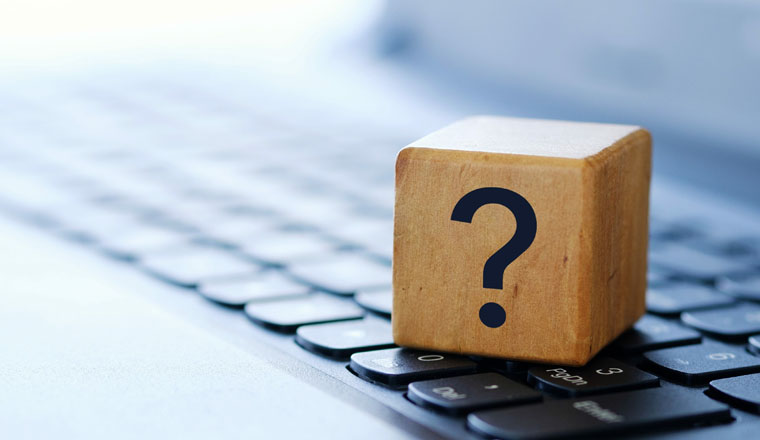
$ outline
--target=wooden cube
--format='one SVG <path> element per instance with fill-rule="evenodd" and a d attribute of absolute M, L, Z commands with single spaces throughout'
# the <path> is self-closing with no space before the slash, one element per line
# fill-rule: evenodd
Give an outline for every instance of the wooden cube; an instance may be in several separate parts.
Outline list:
<path fill-rule="evenodd" d="M 393 336 L 399 346 L 537 362 L 581 366 L 640 317 L 645 309 L 649 187 L 651 171 L 651 136 L 646 130 L 634 126 L 478 116 L 458 121 L 407 146 L 397 156 L 393 270 Z"/>

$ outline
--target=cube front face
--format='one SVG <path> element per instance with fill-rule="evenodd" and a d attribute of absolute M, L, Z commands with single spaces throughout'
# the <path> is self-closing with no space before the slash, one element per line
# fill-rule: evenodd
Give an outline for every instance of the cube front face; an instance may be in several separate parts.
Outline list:
<path fill-rule="evenodd" d="M 590 294 L 583 268 L 588 268 L 591 242 L 582 236 L 588 209 L 588 179 L 584 178 L 584 160 L 421 148 L 407 148 L 399 154 L 396 167 L 396 196 L 393 275 L 394 295 L 393 323 L 394 339 L 399 345 L 453 352 L 535 361 L 576 364 L 583 363 L 591 350 Z M 502 188 L 517 193 L 531 205 L 536 221 L 535 236 L 526 250 L 504 268 L 502 289 L 484 288 L 484 267 L 487 260 L 515 235 L 517 218 L 509 208 L 497 203 L 487 203 L 477 208 L 470 222 L 451 220 L 454 207 L 467 193 L 480 188 Z M 480 320 L 480 310 L 485 303 L 496 303 L 504 309 L 506 318 L 501 326 L 491 328 Z"/>

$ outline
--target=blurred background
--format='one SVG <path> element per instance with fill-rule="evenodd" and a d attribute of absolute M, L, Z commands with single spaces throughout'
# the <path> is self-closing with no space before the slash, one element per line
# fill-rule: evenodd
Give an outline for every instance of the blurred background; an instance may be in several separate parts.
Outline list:
<path fill-rule="evenodd" d="M 329 102 L 331 108 L 340 108 L 399 126 L 399 138 L 410 140 L 463 115 L 479 113 L 639 124 L 651 129 L 656 139 L 655 167 L 659 173 L 703 184 L 706 189 L 760 203 L 757 176 L 760 172 L 760 4 L 752 1 L 654 0 L 619 2 L 506 1 L 490 0 L 429 2 L 420 0 L 320 1 L 161 0 L 103 1 L 5 0 L 0 8 L 0 89 L 13 91 L 32 81 L 42 89 L 63 78 L 113 78 L 134 76 L 188 78 L 234 95 L 251 88 L 244 84 L 266 84 L 296 101 Z M 14 111 L 9 97 L 3 111 Z"/>

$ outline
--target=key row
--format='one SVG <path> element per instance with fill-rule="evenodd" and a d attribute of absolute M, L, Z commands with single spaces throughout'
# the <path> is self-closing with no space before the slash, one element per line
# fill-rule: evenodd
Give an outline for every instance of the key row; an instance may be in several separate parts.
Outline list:
<path fill-rule="evenodd" d="M 244 306 L 245 313 L 255 323 L 267 328 L 286 333 L 296 332 L 296 342 L 306 349 L 329 357 L 344 358 L 352 353 L 394 346 L 388 322 L 367 324 L 364 310 L 355 303 L 325 294 L 304 290 L 303 286 L 274 273 L 266 273 L 250 286 L 258 292 L 274 289 L 272 294 L 262 301 L 247 301 Z M 644 316 L 633 329 L 619 338 L 609 350 L 630 353 L 643 352 L 649 368 L 678 382 L 692 385 L 704 383 L 712 379 L 760 371 L 760 359 L 748 353 L 743 347 L 712 342 L 701 343 L 701 335 L 695 331 L 653 316 Z M 528 377 L 540 388 L 569 396 L 581 395 L 588 389 L 597 392 L 605 386 L 597 384 L 584 387 L 561 387 L 567 380 L 553 381 L 550 374 L 539 374 L 531 370 Z M 373 370 L 380 360 L 362 364 L 359 358 L 351 361 L 356 373 L 370 380 L 393 386 L 408 384 L 393 373 Z M 629 386 L 652 385 L 656 379 L 643 374 L 633 374 L 640 380 L 629 380 L 627 373 L 615 378 L 610 390 L 625 389 Z M 596 370 L 612 369 L 618 375 L 625 370 L 618 366 L 598 366 L 599 357 L 587 367 Z M 215 301 L 240 306 L 242 302 L 216 292 Z M 565 369 L 552 374 L 568 377 L 578 376 L 577 370 Z M 200 290 L 206 295 L 214 294 L 214 283 Z M 757 351 L 759 337 L 749 339 L 749 347 Z M 336 323 L 342 321 L 357 321 L 341 325 L 315 326 L 313 324 Z M 407 370 L 401 369 L 402 377 Z"/>
<path fill-rule="evenodd" d="M 146 270 L 161 278 L 182 286 L 193 287 L 203 284 L 202 293 L 209 298 L 220 303 L 240 307 L 248 301 L 307 293 L 309 289 L 298 284 L 340 295 L 351 295 L 358 292 L 357 301 L 369 310 L 386 315 L 390 314 L 390 295 L 387 287 L 390 282 L 390 269 L 383 264 L 354 253 L 341 253 L 316 260 L 309 260 L 289 267 L 290 276 L 286 279 L 260 275 L 261 267 L 235 254 L 214 247 L 195 245 L 188 245 L 170 248 L 147 256 L 137 263 Z M 732 339 L 760 333 L 760 306 L 752 304 L 735 304 L 723 294 L 708 293 L 717 297 L 704 304 L 725 306 L 711 310 L 696 310 L 682 314 L 682 321 L 689 326 L 714 336 Z M 650 324 L 655 319 L 649 315 L 634 327 L 640 333 L 659 332 L 657 339 L 664 339 L 661 346 L 627 340 L 616 345 L 641 345 L 643 350 L 696 342 L 699 335 L 663 321 L 656 324 Z M 674 292 L 681 292 L 685 301 L 700 301 L 702 287 L 691 287 L 681 286 L 676 290 L 669 291 L 667 298 L 659 300 L 660 305 L 674 301 Z M 656 300 L 657 296 L 649 295 L 650 307 Z M 381 289 L 385 294 L 374 294 Z"/>
<path fill-rule="evenodd" d="M 687 427 L 698 423 L 703 424 L 727 422 L 731 420 L 730 408 L 724 404 L 713 401 L 690 390 L 673 388 L 653 388 L 655 389 L 624 392 L 592 397 L 549 401 L 539 404 L 493 409 L 470 414 L 467 418 L 467 425 L 473 431 L 484 436 L 509 439 L 570 437 L 579 438 L 603 435 L 610 436 L 627 434 L 631 431 L 650 427 L 669 428 Z"/>
<path fill-rule="evenodd" d="M 540 392 L 495 372 L 481 372 L 478 363 L 467 357 L 399 348 L 382 348 L 392 346 L 388 322 L 378 320 L 374 322 L 357 319 L 320 325 L 304 325 L 297 328 L 296 342 L 307 350 L 334 358 L 344 358 L 351 353 L 350 369 L 366 380 L 392 388 L 407 389 L 407 398 L 420 406 L 451 415 L 470 414 L 466 421 L 470 429 L 483 435 L 510 438 L 531 435 L 543 436 L 561 432 L 567 435 L 611 434 L 635 427 L 660 426 L 678 427 L 692 425 L 695 421 L 719 423 L 729 421 L 732 414 L 727 406 L 708 399 L 694 390 L 669 388 L 661 390 L 657 377 L 614 359 L 600 356 L 585 367 L 534 367 L 527 369 L 528 380 L 537 388 L 555 395 L 570 397 L 559 401 L 545 400 Z M 699 344 L 677 348 L 700 349 L 673 353 L 665 349 L 646 353 L 648 361 L 657 362 L 652 353 L 681 365 L 695 365 L 695 370 L 683 370 L 689 384 L 714 378 L 760 371 L 760 361 L 731 346 Z M 755 395 L 746 389 L 746 381 L 758 381 L 755 375 L 716 380 L 710 383 L 713 397 L 744 408 L 758 408 Z M 563 413 L 562 421 L 547 425 L 518 423 L 523 417 L 540 418 Z M 708 366 L 698 364 L 705 357 Z M 731 379 L 740 379 L 742 383 L 736 385 Z M 334 301 L 345 302 L 335 297 L 327 297 Z M 576 417 L 569 421 L 565 417 Z"/>
<path fill-rule="evenodd" d="M 686 311 L 717 307 L 733 304 L 741 300 L 756 301 L 760 300 L 760 269 L 754 273 L 737 276 L 720 278 L 716 282 L 716 286 L 686 282 L 650 282 L 650 287 L 647 292 L 647 308 L 649 312 L 664 315 L 676 315 Z M 656 270 L 652 269 L 652 273 L 657 274 Z"/>
<path fill-rule="evenodd" d="M 542 437 L 559 434 L 580 436 L 623 432 L 627 429 L 661 425 L 675 427 L 731 421 L 731 413 L 727 406 L 703 396 L 699 390 L 673 387 L 660 388 L 656 377 L 614 359 L 599 357 L 586 366 L 576 368 L 539 366 L 528 369 L 529 383 L 537 384 L 540 390 L 557 392 L 572 399 L 546 400 L 540 392 L 495 372 L 478 372 L 478 364 L 466 357 L 399 348 L 355 353 L 351 358 L 350 369 L 366 380 L 392 388 L 403 389 L 407 386 L 407 398 L 417 405 L 446 414 L 455 415 L 470 414 L 467 419 L 468 427 L 477 433 L 500 438 Z M 708 395 L 749 411 L 760 411 L 760 374 L 752 374 L 711 381 Z M 738 359 L 730 355 L 716 356 L 712 345 L 681 357 L 697 361 L 703 356 L 715 363 Z M 739 365 L 733 364 L 731 373 L 744 374 L 751 370 L 738 371 Z M 557 417 L 542 424 L 534 421 L 549 417 Z M 756 359 L 752 371 L 759 371 L 760 365 Z"/>
<path fill-rule="evenodd" d="M 664 316 L 675 316 L 680 315 L 681 321 L 685 324 L 717 338 L 734 339 L 745 337 L 754 334 L 760 333 L 760 304 L 738 302 L 732 297 L 707 286 L 690 284 L 677 284 L 649 289 L 647 293 L 647 310 L 651 313 Z"/>
<path fill-rule="evenodd" d="M 294 263 L 282 271 L 283 276 L 278 277 L 265 270 L 272 267 L 259 264 L 230 251 L 216 247 L 197 244 L 188 244 L 167 248 L 145 256 L 135 263 L 144 270 L 164 280 L 180 286 L 193 288 L 201 287 L 201 292 L 210 299 L 231 306 L 241 306 L 251 300 L 290 294 L 298 290 L 295 285 L 299 284 L 317 290 L 344 296 L 351 296 L 360 291 L 371 291 L 390 287 L 390 266 L 359 253 L 349 252 L 328 254 Z"/>
<path fill-rule="evenodd" d="M 706 385 L 710 380 L 760 372 L 760 358 L 749 354 L 744 348 L 716 343 L 705 343 L 696 345 L 657 350 L 645 353 L 643 367 L 673 381 L 687 385 Z M 527 369 L 527 381 L 538 389 L 559 396 L 571 397 L 658 386 L 660 380 L 651 374 L 610 357 L 598 356 L 583 367 L 549 366 L 535 366 Z M 479 366 L 470 358 L 448 354 L 432 353 L 408 349 L 395 348 L 383 350 L 357 352 L 351 356 L 350 369 L 361 378 L 393 388 L 405 388 L 410 382 L 474 372 Z M 500 369 L 489 365 L 488 369 Z"/>

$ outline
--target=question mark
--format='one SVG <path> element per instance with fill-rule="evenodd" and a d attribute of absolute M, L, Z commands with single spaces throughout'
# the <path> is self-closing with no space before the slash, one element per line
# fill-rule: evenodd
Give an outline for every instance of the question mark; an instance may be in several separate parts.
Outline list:
<path fill-rule="evenodd" d="M 470 223 L 476 211 L 481 207 L 488 204 L 500 204 L 512 212 L 516 221 L 516 229 L 512 238 L 486 261 L 483 271 L 483 287 L 490 289 L 503 289 L 503 275 L 506 267 L 527 250 L 535 238 L 537 227 L 537 222 L 534 210 L 528 201 L 518 193 L 504 188 L 492 187 L 486 187 L 474 190 L 468 193 L 459 200 L 452 211 L 451 220 L 461 222 Z M 506 313 L 503 307 L 496 303 L 490 302 L 483 305 L 478 313 L 482 323 L 491 328 L 500 327 L 506 320 Z"/>

